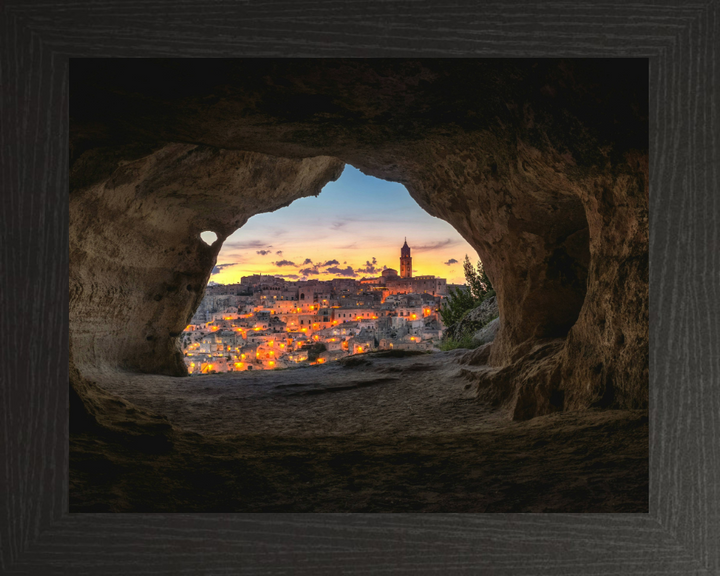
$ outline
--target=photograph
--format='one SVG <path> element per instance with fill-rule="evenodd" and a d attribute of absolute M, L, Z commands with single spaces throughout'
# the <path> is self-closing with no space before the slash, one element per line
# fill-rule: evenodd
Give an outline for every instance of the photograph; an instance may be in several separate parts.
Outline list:
<path fill-rule="evenodd" d="M 720 354 L 720 114 L 720 0 L 645 0 L 639 2 L 428 2 L 421 0 L 196 2 L 81 0 L 40 3 L 7 0 L 0 7 L 0 429 L 0 574 L 11 576 L 340 576 L 703 576 L 720 575 Z"/>
<path fill-rule="evenodd" d="M 648 513 L 650 508 L 649 445 L 650 365 L 650 288 L 649 58 L 94 58 L 69 58 L 69 512 L 78 513 Z"/>

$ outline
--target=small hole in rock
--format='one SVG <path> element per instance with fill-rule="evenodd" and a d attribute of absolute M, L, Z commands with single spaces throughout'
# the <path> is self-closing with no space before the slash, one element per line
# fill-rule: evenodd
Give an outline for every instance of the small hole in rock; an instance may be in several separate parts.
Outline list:
<path fill-rule="evenodd" d="M 211 231 L 205 231 L 200 234 L 200 238 L 207 244 L 210 245 L 210 246 L 214 244 L 218 237 L 216 233 Z"/>

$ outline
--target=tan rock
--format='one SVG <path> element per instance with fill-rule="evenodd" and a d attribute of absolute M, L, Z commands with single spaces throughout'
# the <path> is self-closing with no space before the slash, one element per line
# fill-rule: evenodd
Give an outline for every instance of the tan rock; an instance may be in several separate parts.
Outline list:
<path fill-rule="evenodd" d="M 73 62 L 71 94 L 71 337 L 76 365 L 82 371 L 128 369 L 175 375 L 184 372 L 174 341 L 198 303 L 223 240 L 255 213 L 274 210 L 304 195 L 315 194 L 348 163 L 373 176 L 403 183 L 423 209 L 453 225 L 477 250 L 497 292 L 501 326 L 490 350 L 489 362 L 499 373 L 508 368 L 515 378 L 494 377 L 509 388 L 499 395 L 517 401 L 516 418 L 553 410 L 594 406 L 645 407 L 648 400 L 648 213 L 647 70 L 642 62 L 610 60 L 582 61 L 423 60 L 173 61 Z M 220 241 L 208 247 L 197 237 L 202 230 L 215 230 Z"/>

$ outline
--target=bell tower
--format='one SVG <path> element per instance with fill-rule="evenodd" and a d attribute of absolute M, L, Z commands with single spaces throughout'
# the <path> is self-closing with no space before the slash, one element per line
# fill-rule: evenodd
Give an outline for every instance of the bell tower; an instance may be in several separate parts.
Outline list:
<path fill-rule="evenodd" d="M 412 278 L 412 259 L 410 253 L 410 248 L 407 244 L 406 238 L 405 243 L 401 248 L 400 263 L 400 278 Z"/>

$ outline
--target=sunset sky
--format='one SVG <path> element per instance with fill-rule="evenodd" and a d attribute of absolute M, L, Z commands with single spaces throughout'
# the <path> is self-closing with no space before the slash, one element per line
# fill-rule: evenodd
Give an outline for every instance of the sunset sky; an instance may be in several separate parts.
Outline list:
<path fill-rule="evenodd" d="M 477 253 L 447 222 L 433 217 L 420 208 L 401 184 L 388 182 L 364 175 L 348 164 L 338 181 L 328 183 L 318 197 L 300 198 L 287 207 L 269 213 L 256 215 L 224 242 L 210 281 L 223 284 L 239 282 L 242 276 L 260 273 L 283 277 L 289 280 L 314 279 L 328 280 L 341 277 L 356 278 L 378 276 L 385 266 L 399 271 L 400 248 L 406 236 L 413 260 L 413 275 L 432 275 L 447 278 L 449 283 L 464 283 L 462 263 L 466 253 L 474 265 L 477 261 Z"/>

